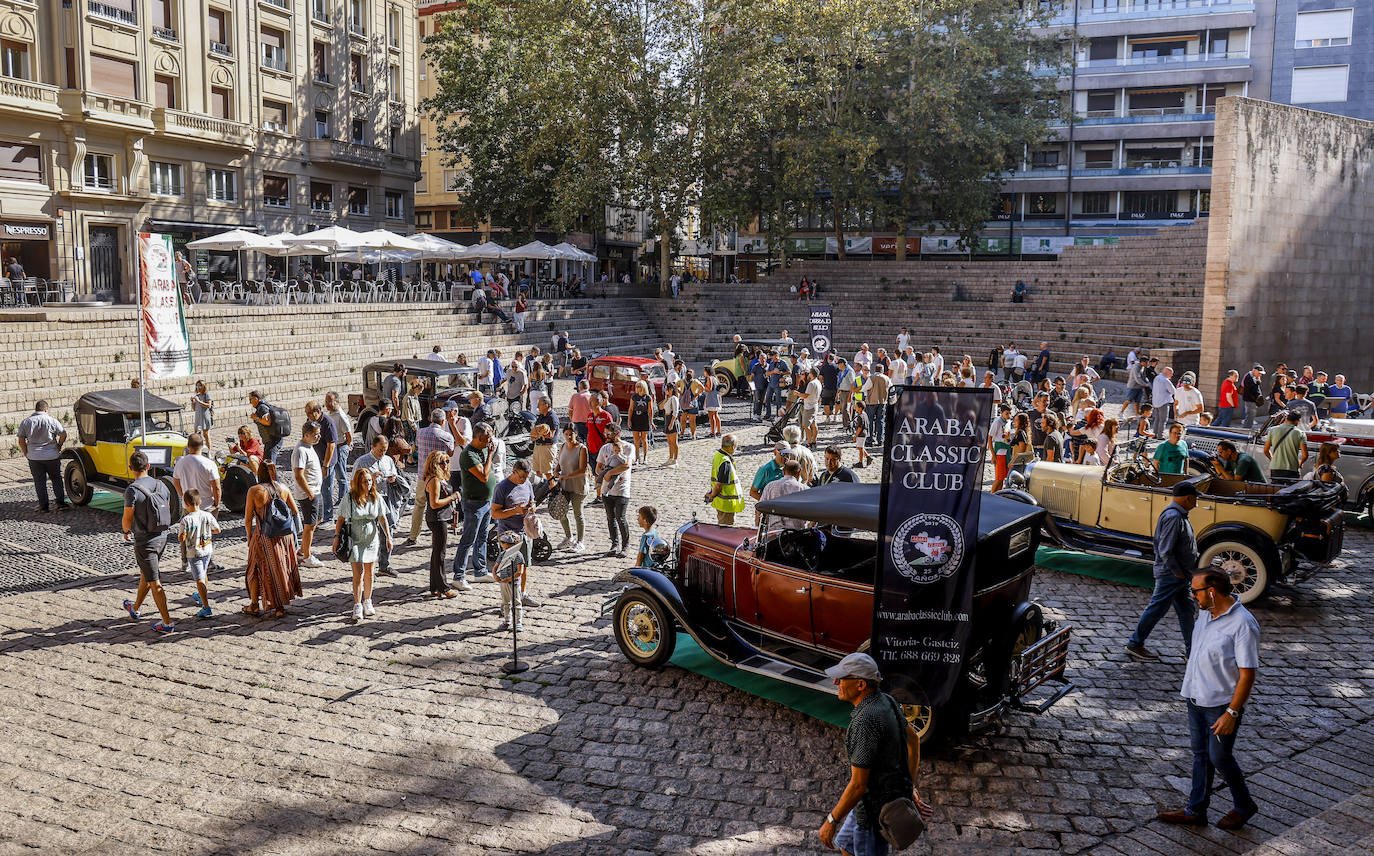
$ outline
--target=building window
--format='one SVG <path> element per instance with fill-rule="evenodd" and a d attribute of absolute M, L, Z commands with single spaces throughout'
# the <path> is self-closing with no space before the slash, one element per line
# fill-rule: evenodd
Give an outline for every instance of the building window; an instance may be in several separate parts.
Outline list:
<path fill-rule="evenodd" d="M 264 100 L 262 107 L 262 125 L 263 129 L 280 133 L 286 133 L 289 121 L 289 107 L 288 103 Z"/>
<path fill-rule="evenodd" d="M 1343 102 L 1347 100 L 1349 65 L 1335 65 L 1333 66 L 1299 67 L 1293 69 L 1290 102 L 1294 104 L 1334 102 Z"/>
<path fill-rule="evenodd" d="M 415 218 L 416 226 L 420 228 L 430 229 L 432 225 L 432 215 L 428 212 L 417 212 Z"/>
<path fill-rule="evenodd" d="M 444 190 L 447 192 L 458 192 L 461 180 L 461 176 L 459 170 L 444 170 Z"/>
<path fill-rule="evenodd" d="M 329 66 L 329 47 L 326 42 L 314 41 L 312 48 L 312 71 L 314 80 L 325 83 L 330 83 Z"/>
<path fill-rule="evenodd" d="M 366 57 L 362 54 L 354 53 L 350 55 L 349 79 L 351 88 L 355 91 L 365 91 L 366 77 L 365 73 L 366 65 Z"/>
<path fill-rule="evenodd" d="M 1174 208 L 1174 191 L 1131 191 L 1123 193 L 1123 207 L 1126 213 L 1144 215 L 1148 214 L 1171 213 Z"/>
<path fill-rule="evenodd" d="M 231 51 L 229 16 L 228 11 L 217 9 L 209 9 L 207 16 L 207 35 L 209 40 L 211 53 L 230 55 Z"/>
<path fill-rule="evenodd" d="M 1107 192 L 1088 192 L 1082 194 L 1082 213 L 1087 214 L 1104 214 L 1108 213 L 1110 204 L 1110 194 Z"/>
<path fill-rule="evenodd" d="M 1058 194 L 1050 193 L 1033 194 L 1026 195 L 1027 213 L 1041 215 L 1056 214 L 1058 209 Z"/>
<path fill-rule="evenodd" d="M 400 70 L 400 66 L 395 64 L 388 65 L 388 97 L 390 101 L 398 103 L 402 101 L 402 92 Z"/>
<path fill-rule="evenodd" d="M 136 63 L 121 59 L 91 53 L 88 58 L 88 65 L 91 77 L 91 87 L 94 91 L 113 96 L 133 100 L 138 100 L 138 68 Z"/>
<path fill-rule="evenodd" d="M 210 114 L 216 118 L 228 120 L 233 118 L 231 90 L 221 87 L 212 87 L 210 91 Z"/>
<path fill-rule="evenodd" d="M 328 111 L 318 110 L 314 112 L 315 130 L 315 138 L 320 139 L 330 139 L 330 115 Z"/>
<path fill-rule="evenodd" d="M 237 202 L 237 173 L 232 170 L 211 168 L 206 170 L 207 180 L 207 199 L 224 202 Z"/>
<path fill-rule="evenodd" d="M 1088 149 L 1084 150 L 1084 164 L 1085 168 L 1096 169 L 1108 169 L 1114 167 L 1114 149 L 1105 148 L 1103 149 Z"/>
<path fill-rule="evenodd" d="M 349 14 L 348 27 L 351 33 L 366 34 L 366 5 L 364 0 L 349 0 Z"/>
<path fill-rule="evenodd" d="M 17 143 L 0 143 L 0 180 L 35 182 L 43 182 L 43 175 L 41 149 L 37 144 Z"/>
<path fill-rule="evenodd" d="M 155 105 L 160 108 L 177 109 L 177 86 L 175 78 L 163 75 L 156 75 L 154 79 Z"/>
<path fill-rule="evenodd" d="M 109 155 L 88 153 L 85 158 L 83 187 L 88 190 L 99 190 L 108 191 L 114 189 L 113 177 L 114 173 L 113 157 Z"/>
<path fill-rule="evenodd" d="M 1096 117 L 1114 115 L 1116 108 L 1116 91 L 1098 91 L 1087 93 L 1086 108 L 1089 117 Z"/>
<path fill-rule="evenodd" d="M 263 177 L 263 204 L 268 207 L 289 208 L 291 203 L 290 198 L 290 179 L 286 177 L 269 175 Z"/>
<path fill-rule="evenodd" d="M 312 0 L 311 9 L 312 18 L 315 20 L 328 23 L 329 19 L 328 0 Z"/>
<path fill-rule="evenodd" d="M 427 156 L 428 150 L 427 139 L 424 134 L 421 134 L 419 138 L 419 153 L 421 157 Z"/>
<path fill-rule="evenodd" d="M 1351 41 L 1353 22 L 1353 9 L 1340 9 L 1327 11 L 1298 12 L 1295 33 L 1295 48 L 1308 48 L 1350 45 Z"/>
<path fill-rule="evenodd" d="M 1031 166 L 1032 169 L 1057 169 L 1060 164 L 1060 158 L 1061 152 L 1058 150 L 1040 150 L 1032 153 Z"/>
<path fill-rule="evenodd" d="M 1206 213 L 1210 211 L 1210 190 L 1203 190 L 1199 192 L 1198 201 L 1198 213 Z"/>
<path fill-rule="evenodd" d="M 393 125 L 389 128 L 388 149 L 391 154 L 399 154 L 399 146 L 401 134 L 401 127 Z"/>
<path fill-rule="evenodd" d="M 421 172 L 415 184 L 415 192 L 418 194 L 422 194 L 427 193 L 427 177 L 425 173 Z"/>
<path fill-rule="evenodd" d="M 351 123 L 351 131 L 350 140 L 355 144 L 362 145 L 366 145 L 366 127 L 364 119 L 353 119 Z"/>
<path fill-rule="evenodd" d="M 155 35 L 172 41 L 176 41 L 174 0 L 150 0 L 150 11 L 149 22 L 153 26 Z"/>
<path fill-rule="evenodd" d="M 152 193 L 159 196 L 178 197 L 183 196 L 182 165 L 177 163 L 152 161 L 150 165 L 150 188 Z"/>
<path fill-rule="evenodd" d="M 0 59 L 3 63 L 3 67 L 0 71 L 6 77 L 27 80 L 32 80 L 29 57 L 29 46 L 25 43 L 6 40 L 0 40 Z"/>
<path fill-rule="evenodd" d="M 332 190 L 332 184 L 313 181 L 310 185 L 311 203 L 311 211 L 328 212 L 333 210 Z"/>
<path fill-rule="evenodd" d="M 350 214 L 365 215 L 369 214 L 368 193 L 368 189 L 350 186 L 347 191 L 348 195 L 348 210 Z"/>
<path fill-rule="evenodd" d="M 283 31 L 263 26 L 260 31 L 260 40 L 262 59 L 262 65 L 267 68 L 279 71 L 288 71 L 288 64 L 286 47 L 287 39 L 286 35 Z"/>
<path fill-rule="evenodd" d="M 464 225 L 462 214 L 457 210 L 450 210 L 448 213 L 449 227 L 452 229 L 458 229 L 463 227 Z"/>
<path fill-rule="evenodd" d="M 404 195 L 399 192 L 387 192 L 385 196 L 385 211 L 387 219 L 404 219 Z"/>
<path fill-rule="evenodd" d="M 402 24 L 401 14 L 398 9 L 393 8 L 388 11 L 388 43 L 390 47 L 396 48 L 400 48 L 400 36 Z"/>

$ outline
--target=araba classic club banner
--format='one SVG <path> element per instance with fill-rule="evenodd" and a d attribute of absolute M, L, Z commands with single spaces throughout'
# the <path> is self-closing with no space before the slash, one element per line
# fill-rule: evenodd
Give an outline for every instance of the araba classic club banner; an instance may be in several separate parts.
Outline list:
<path fill-rule="evenodd" d="M 138 238 L 140 269 L 141 319 L 146 373 L 149 378 L 189 377 L 194 369 L 176 274 L 170 236 L 140 232 Z"/>
<path fill-rule="evenodd" d="M 812 358 L 818 360 L 831 351 L 833 343 L 832 332 L 832 307 L 827 304 L 811 304 L 809 308 L 810 332 L 810 347 Z"/>
<path fill-rule="evenodd" d="M 901 387 L 895 404 L 889 408 L 881 490 L 879 570 L 875 589 L 871 652 L 892 690 L 902 690 L 925 705 L 940 705 L 948 700 L 960 675 L 971 628 L 970 618 L 973 596 L 972 562 L 977 545 L 983 463 L 993 401 L 991 390 L 974 388 Z"/>

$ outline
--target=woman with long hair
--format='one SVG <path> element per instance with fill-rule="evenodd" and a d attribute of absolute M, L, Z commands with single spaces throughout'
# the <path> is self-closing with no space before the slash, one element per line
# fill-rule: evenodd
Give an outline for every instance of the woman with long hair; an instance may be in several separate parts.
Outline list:
<path fill-rule="evenodd" d="M 299 520 L 299 512 L 289 488 L 275 480 L 275 465 L 260 459 L 257 463 L 258 483 L 248 490 L 244 515 L 248 553 L 245 581 L 250 603 L 241 610 L 252 617 L 259 615 L 261 606 L 281 617 L 292 599 L 302 594 L 294 532 L 271 537 L 266 534 L 264 523 L 276 499 L 284 502 L 294 518 Z"/>
<path fill-rule="evenodd" d="M 1025 465 L 1036 460 L 1034 448 L 1032 444 L 1029 417 L 1026 412 L 1018 412 L 1013 416 L 1011 435 L 1012 454 L 1010 464 L 1013 470 L 1024 473 Z"/>
<path fill-rule="evenodd" d="M 701 385 L 695 378 L 694 370 L 688 369 L 681 383 L 682 387 L 679 400 L 681 416 L 680 420 L 681 426 L 680 439 L 696 439 L 697 419 L 699 408 L 697 403 L 701 390 Z"/>
<path fill-rule="evenodd" d="M 588 451 L 586 446 L 582 443 L 574 426 L 570 423 L 563 429 L 564 440 L 558 449 L 553 474 L 558 490 L 568 504 L 568 511 L 559 519 L 566 537 L 556 548 L 580 552 L 586 550 L 583 543 L 584 533 L 583 506 L 586 490 L 588 466 Z M 576 528 L 576 538 L 568 517 L 573 517 Z"/>
<path fill-rule="evenodd" d="M 353 573 L 353 606 L 352 618 L 355 623 L 365 616 L 376 615 L 372 601 L 373 569 L 379 553 L 379 544 L 383 543 L 391 550 L 391 540 L 385 503 L 378 493 L 372 471 L 359 467 L 354 471 L 349 488 L 336 521 L 336 534 L 345 522 L 351 525 L 352 541 L 349 558 Z"/>
<path fill-rule="evenodd" d="M 1101 464 L 1106 465 L 1110 460 L 1114 451 L 1116 443 L 1115 439 L 1119 426 L 1119 421 L 1114 418 L 1105 418 L 1102 423 L 1101 428 L 1097 436 L 1097 456 Z"/>
<path fill-rule="evenodd" d="M 426 504 L 425 521 L 431 535 L 430 578 L 430 596 L 437 598 L 451 598 L 457 595 L 448 585 L 445 576 L 444 556 L 447 544 L 447 535 L 454 517 L 453 503 L 459 498 L 450 482 L 450 453 L 440 449 L 429 453 L 425 461 L 421 475 L 421 482 Z"/>
<path fill-rule="evenodd" d="M 649 445 L 649 437 L 652 430 L 654 411 L 654 400 L 647 382 L 641 380 L 636 383 L 633 393 L 630 398 L 628 419 L 633 441 L 633 445 L 636 457 L 641 463 L 646 462 Z"/>
<path fill-rule="evenodd" d="M 206 385 L 204 381 L 197 380 L 194 387 L 195 391 L 191 402 L 194 420 L 193 430 L 200 433 L 208 444 L 209 438 L 209 432 L 213 425 L 213 418 L 214 406 Z"/>
<path fill-rule="evenodd" d="M 529 376 L 528 401 L 531 408 L 537 408 L 539 400 L 548 396 L 547 381 L 547 374 L 541 362 L 535 360 L 531 365 Z"/>
<path fill-rule="evenodd" d="M 708 369 L 704 370 L 701 380 L 704 386 L 703 399 L 709 422 L 709 437 L 719 437 L 721 433 L 721 421 L 720 412 L 722 391 L 720 383 Z"/>
<path fill-rule="evenodd" d="M 669 458 L 665 465 L 668 468 L 678 468 L 680 418 L 681 406 L 680 398 L 681 382 L 665 384 L 665 396 L 662 406 L 664 421 L 664 434 L 667 442 Z"/>
<path fill-rule="evenodd" d="M 1340 446 L 1333 442 L 1323 442 L 1320 447 L 1316 462 L 1310 476 L 1312 480 L 1344 484 L 1343 478 L 1334 465 L 1340 456 Z"/>

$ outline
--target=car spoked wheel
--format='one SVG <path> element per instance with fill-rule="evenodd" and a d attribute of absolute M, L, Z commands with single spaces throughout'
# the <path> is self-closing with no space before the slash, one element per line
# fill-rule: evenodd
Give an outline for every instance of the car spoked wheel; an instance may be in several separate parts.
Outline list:
<path fill-rule="evenodd" d="M 924 745 L 935 734 L 936 716 L 934 707 L 922 705 L 902 705 L 901 708 L 904 715 L 919 737 L 920 743 Z"/>
<path fill-rule="evenodd" d="M 63 473 L 63 480 L 64 490 L 68 499 L 74 504 L 83 506 L 88 504 L 92 499 L 93 491 L 89 484 L 84 468 L 80 462 L 75 460 L 70 460 L 66 463 Z"/>
<path fill-rule="evenodd" d="M 1251 545 L 1238 541 L 1222 541 L 1211 545 L 1204 550 L 1199 561 L 1200 567 L 1215 566 L 1230 578 L 1233 588 L 1233 596 L 1242 604 L 1251 603 L 1263 597 L 1269 587 L 1270 577 L 1268 566 L 1259 552 Z"/>
<path fill-rule="evenodd" d="M 617 603 L 614 612 L 614 632 L 617 643 L 624 655 L 635 664 L 651 668 L 656 668 L 666 663 L 672 655 L 675 645 L 676 630 L 671 617 L 656 599 L 640 591 L 625 591 Z"/>

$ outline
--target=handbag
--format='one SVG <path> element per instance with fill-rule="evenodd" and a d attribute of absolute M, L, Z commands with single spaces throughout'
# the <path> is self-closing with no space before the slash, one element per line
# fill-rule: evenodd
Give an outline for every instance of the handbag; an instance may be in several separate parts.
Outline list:
<path fill-rule="evenodd" d="M 552 493 L 548 504 L 548 508 L 550 516 L 555 519 L 561 520 L 566 518 L 570 509 L 570 501 L 566 493 L 560 490 Z"/>
<path fill-rule="evenodd" d="M 346 518 L 338 528 L 336 534 L 336 543 L 333 553 L 338 561 L 346 563 L 350 561 L 354 538 L 351 521 Z"/>
<path fill-rule="evenodd" d="M 916 841 L 925 829 L 925 823 L 912 797 L 902 797 L 885 803 L 880 810 L 877 824 L 879 832 L 894 850 L 904 850 Z M 902 737 L 902 757 L 904 761 L 907 757 L 908 749 L 907 745 L 908 733 L 907 723 L 895 701 L 889 697 L 893 710 L 896 715 Z"/>

